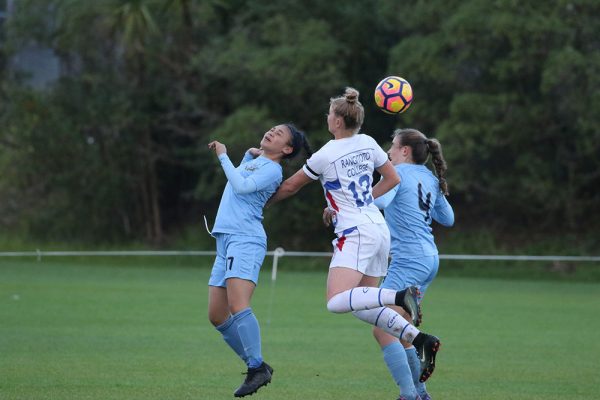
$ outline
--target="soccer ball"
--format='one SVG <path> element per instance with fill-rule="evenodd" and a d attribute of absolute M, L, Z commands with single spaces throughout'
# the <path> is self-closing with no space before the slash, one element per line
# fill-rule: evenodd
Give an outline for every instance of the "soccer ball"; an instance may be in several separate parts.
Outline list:
<path fill-rule="evenodd" d="M 396 76 L 389 76 L 380 81 L 376 87 L 374 95 L 376 105 L 383 111 L 389 114 L 398 114 L 406 111 L 412 102 L 413 98 L 413 92 L 410 83 L 403 78 Z"/>

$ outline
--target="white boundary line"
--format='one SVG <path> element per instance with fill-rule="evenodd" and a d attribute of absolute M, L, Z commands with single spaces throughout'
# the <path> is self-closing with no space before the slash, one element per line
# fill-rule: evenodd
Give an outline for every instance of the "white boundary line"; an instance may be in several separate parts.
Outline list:
<path fill-rule="evenodd" d="M 35 250 L 37 251 L 4 252 L 0 252 L 0 257 L 51 257 L 58 256 L 62 257 L 79 256 L 158 256 L 212 256 L 216 255 L 216 251 L 147 251 L 143 250 L 125 251 L 49 251 Z M 460 260 L 478 260 L 533 261 L 569 261 L 592 262 L 600 262 L 600 256 L 571 256 L 549 255 L 544 256 L 526 255 L 480 255 L 458 254 L 440 254 L 439 259 Z M 330 252 L 312 252 L 286 251 L 280 247 L 272 251 L 268 251 L 265 255 L 279 258 L 284 257 L 330 257 L 334 254 Z"/>
<path fill-rule="evenodd" d="M 62 257 L 79 256 L 115 256 L 119 257 L 124 256 L 215 256 L 217 251 L 42 251 L 38 249 L 37 251 L 11 252 L 0 252 L 0 257 L 36 257 L 39 262 L 44 257 L 54 257 L 58 256 Z M 600 256 L 566 256 L 550 255 L 544 256 L 522 255 L 479 255 L 457 254 L 440 254 L 438 258 L 449 260 L 478 260 L 501 261 L 521 261 L 590 262 L 600 262 Z M 280 247 L 272 251 L 268 251 L 265 255 L 273 257 L 272 271 L 271 280 L 276 281 L 279 257 L 331 257 L 333 253 L 329 252 L 310 252 L 286 251 Z"/>
<path fill-rule="evenodd" d="M 216 251 L 47 251 L 35 250 L 37 251 L 21 252 L 0 252 L 0 257 L 20 257 L 33 256 L 37 257 L 48 256 L 99 256 L 175 256 L 179 255 L 186 256 L 203 256 L 216 255 Z"/>

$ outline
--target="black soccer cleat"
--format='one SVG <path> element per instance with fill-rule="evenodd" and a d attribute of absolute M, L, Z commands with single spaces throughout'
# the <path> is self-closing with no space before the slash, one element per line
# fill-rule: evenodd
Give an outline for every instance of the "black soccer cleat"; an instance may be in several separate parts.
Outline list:
<path fill-rule="evenodd" d="M 420 368 L 421 372 L 419 380 L 420 382 L 424 382 L 433 374 L 435 367 L 435 361 L 436 355 L 440 348 L 441 344 L 440 340 L 436 337 L 422 332 L 417 335 L 413 341 L 413 345 L 415 346 L 420 362 Z"/>
<path fill-rule="evenodd" d="M 257 368 L 248 368 L 247 373 L 245 380 L 239 388 L 235 391 L 234 396 L 237 397 L 242 397 L 256 393 L 258 389 L 269 384 L 271 382 L 273 370 L 269 365 L 264 362 Z"/>
<path fill-rule="evenodd" d="M 412 286 L 405 289 L 397 292 L 395 302 L 395 304 L 401 307 L 408 312 L 411 316 L 411 320 L 412 325 L 417 326 L 421 325 L 422 319 L 422 313 L 418 299 L 420 294 L 419 288 Z"/>
<path fill-rule="evenodd" d="M 265 362 L 263 360 L 263 363 L 269 371 L 269 372 L 272 376 L 274 371 L 272 367 Z"/>

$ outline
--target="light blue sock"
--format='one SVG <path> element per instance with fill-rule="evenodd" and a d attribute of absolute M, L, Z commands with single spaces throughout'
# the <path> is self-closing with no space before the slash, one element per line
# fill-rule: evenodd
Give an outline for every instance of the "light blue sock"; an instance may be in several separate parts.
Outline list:
<path fill-rule="evenodd" d="M 417 394 L 410 368 L 407 361 L 406 353 L 401 343 L 397 341 L 386 346 L 382 349 L 385 362 L 392 376 L 399 388 L 401 395 L 407 399 L 411 400 L 416 398 Z"/>
<path fill-rule="evenodd" d="M 250 307 L 232 315 L 236 323 L 239 336 L 243 345 L 244 352 L 247 358 L 246 363 L 249 368 L 255 368 L 261 365 L 263 361 L 261 350 L 261 345 L 260 328 L 257 320 Z"/>
<path fill-rule="evenodd" d="M 221 333 L 224 340 L 235 353 L 245 362 L 247 358 L 244 349 L 241 339 L 238 333 L 238 328 L 235 319 L 230 316 L 225 322 L 215 328 Z"/>
<path fill-rule="evenodd" d="M 408 361 L 412 374 L 413 381 L 418 393 L 422 397 L 427 394 L 425 383 L 419 382 L 420 374 L 420 368 L 421 368 L 419 359 L 415 347 L 411 347 L 406 349 L 406 353 Z"/>

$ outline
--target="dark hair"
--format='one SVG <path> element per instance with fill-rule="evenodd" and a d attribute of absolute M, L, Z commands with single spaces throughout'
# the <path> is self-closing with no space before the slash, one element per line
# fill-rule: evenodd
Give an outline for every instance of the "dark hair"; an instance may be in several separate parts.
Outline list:
<path fill-rule="evenodd" d="M 285 126 L 290 130 L 291 134 L 291 142 L 288 144 L 294 149 L 291 153 L 284 156 L 283 159 L 290 159 L 296 156 L 300 151 L 300 150 L 304 149 L 306 153 L 306 157 L 309 158 L 312 154 L 312 150 L 304 133 L 296 128 L 292 123 L 286 123 Z"/>
<path fill-rule="evenodd" d="M 333 108 L 334 113 L 338 116 L 343 118 L 346 129 L 352 129 L 356 131 L 361 127 L 364 120 L 364 108 L 358 99 L 360 93 L 355 89 L 347 86 L 344 95 L 330 99 L 330 104 Z"/>
<path fill-rule="evenodd" d="M 399 146 L 409 146 L 412 151 L 412 159 L 417 164 L 425 164 L 431 153 L 432 162 L 439 181 L 440 189 L 444 195 L 449 195 L 447 182 L 445 178 L 447 169 L 447 165 L 442 153 L 442 148 L 440 142 L 436 139 L 429 139 L 422 133 L 415 129 L 396 129 L 392 137 L 399 137 L 400 142 Z"/>

